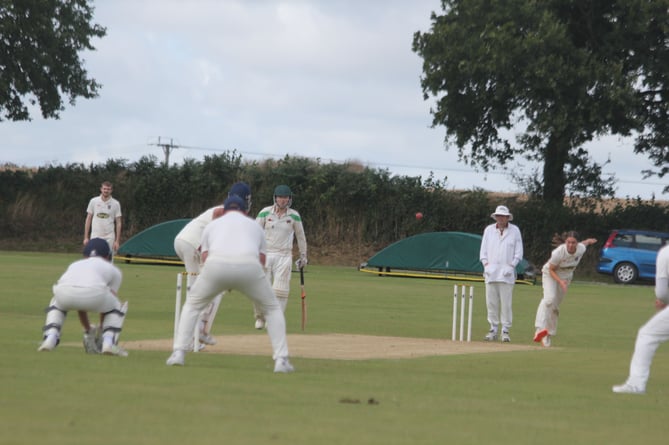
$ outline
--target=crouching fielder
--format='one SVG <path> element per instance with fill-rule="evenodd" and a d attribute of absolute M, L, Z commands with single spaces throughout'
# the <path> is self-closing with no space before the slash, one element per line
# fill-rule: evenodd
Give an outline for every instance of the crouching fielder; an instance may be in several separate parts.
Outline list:
<path fill-rule="evenodd" d="M 193 284 L 196 280 L 200 271 L 201 256 L 200 251 L 200 243 L 204 228 L 212 221 L 223 214 L 223 205 L 210 208 L 186 224 L 174 239 L 174 248 L 177 255 L 184 263 L 187 273 L 192 274 Z M 203 310 L 200 317 L 199 340 L 203 345 L 216 345 L 216 340 L 211 334 L 211 328 L 223 294 L 220 294 Z M 237 195 L 247 202 L 247 209 L 251 204 L 251 190 L 247 183 L 237 182 L 231 188 L 227 196 Z"/>
<path fill-rule="evenodd" d="M 202 235 L 201 245 L 203 265 L 198 279 L 187 296 L 178 324 L 177 335 L 173 352 L 166 362 L 167 366 L 184 365 L 185 355 L 191 343 L 199 314 L 222 290 L 235 289 L 244 294 L 260 307 L 265 315 L 275 363 L 274 372 L 290 372 L 294 370 L 289 361 L 285 321 L 282 309 L 267 280 L 263 269 L 266 251 L 266 243 L 263 231 L 246 213 L 246 202 L 238 196 L 230 196 L 225 200 L 223 215 L 206 226 Z"/>
<path fill-rule="evenodd" d="M 569 231 L 560 235 L 556 234 L 553 239 L 553 246 L 557 246 L 552 252 L 550 258 L 542 268 L 542 277 L 543 297 L 538 307 L 535 322 L 535 342 L 540 342 L 547 347 L 551 345 L 551 337 L 556 335 L 559 312 L 559 306 L 565 297 L 569 286 L 573 278 L 574 271 L 580 262 L 588 246 L 596 243 L 597 239 L 589 238 L 579 243 L 578 234 L 574 231 Z"/>
<path fill-rule="evenodd" d="M 127 302 L 121 304 L 117 296 L 122 280 L 121 271 L 111 263 L 111 251 L 108 242 L 100 238 L 94 238 L 88 241 L 83 251 L 84 258 L 71 264 L 53 287 L 53 297 L 47 309 L 46 323 L 43 329 L 43 341 L 37 351 L 52 351 L 60 341 L 61 331 L 68 311 L 77 309 L 81 323 L 84 328 L 84 347 L 87 353 L 102 353 L 108 355 L 127 356 L 127 352 L 117 345 L 127 309 Z M 87 311 L 101 313 L 101 337 L 96 338 L 97 330 L 90 324 Z"/>

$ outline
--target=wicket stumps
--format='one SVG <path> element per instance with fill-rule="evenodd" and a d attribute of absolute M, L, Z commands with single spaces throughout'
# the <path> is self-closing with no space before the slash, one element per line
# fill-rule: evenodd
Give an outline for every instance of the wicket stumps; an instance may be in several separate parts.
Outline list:
<path fill-rule="evenodd" d="M 181 313 L 182 301 L 188 294 L 190 292 L 191 284 L 197 274 L 185 272 L 181 272 L 177 274 L 176 288 L 175 309 L 174 329 L 173 342 L 173 347 L 176 346 L 176 340 Z M 198 352 L 199 348 L 195 346 L 199 345 L 199 318 L 194 330 L 193 349 L 194 352 Z M 185 287 L 183 286 L 184 282 L 183 277 L 186 276 Z"/>
<path fill-rule="evenodd" d="M 472 315 L 474 292 L 474 286 L 470 285 L 460 285 L 460 294 L 461 304 L 460 311 L 459 341 L 464 341 L 465 315 L 465 309 L 467 297 L 467 290 L 468 288 L 469 299 L 469 303 L 467 321 L 467 342 L 471 342 L 472 328 Z M 459 285 L 454 285 L 453 306 L 452 335 L 452 341 L 456 341 L 458 314 Z"/>

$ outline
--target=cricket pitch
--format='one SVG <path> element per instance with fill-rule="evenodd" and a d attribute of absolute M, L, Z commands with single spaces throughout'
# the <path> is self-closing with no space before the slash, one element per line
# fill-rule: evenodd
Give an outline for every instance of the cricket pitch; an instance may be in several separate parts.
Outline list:
<path fill-rule="evenodd" d="M 421 357 L 519 351 L 536 351 L 546 349 L 537 346 L 495 342 L 463 342 L 440 339 L 417 338 L 340 334 L 289 334 L 287 338 L 291 357 L 346 360 L 389 359 L 401 359 Z M 212 353 L 238 355 L 272 355 L 269 338 L 265 332 L 246 335 L 216 336 L 217 345 L 207 346 L 201 353 Z M 125 349 L 132 350 L 172 351 L 172 339 L 160 339 L 120 342 Z"/>

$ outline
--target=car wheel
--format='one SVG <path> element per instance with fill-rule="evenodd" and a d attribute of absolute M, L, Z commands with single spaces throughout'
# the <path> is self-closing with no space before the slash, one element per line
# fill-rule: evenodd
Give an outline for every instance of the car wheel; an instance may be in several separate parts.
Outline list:
<path fill-rule="evenodd" d="M 613 274 L 614 282 L 622 284 L 628 284 L 632 283 L 637 280 L 638 275 L 638 271 L 635 265 L 631 263 L 627 262 L 619 263 L 614 269 Z"/>

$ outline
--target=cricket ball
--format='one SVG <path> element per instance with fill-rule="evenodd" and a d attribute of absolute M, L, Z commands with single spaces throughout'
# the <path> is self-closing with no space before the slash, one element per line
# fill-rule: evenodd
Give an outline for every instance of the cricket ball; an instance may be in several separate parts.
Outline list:
<path fill-rule="evenodd" d="M 417 220 L 421 220 L 423 217 L 423 213 L 421 212 L 417 212 L 415 216 Z"/>

